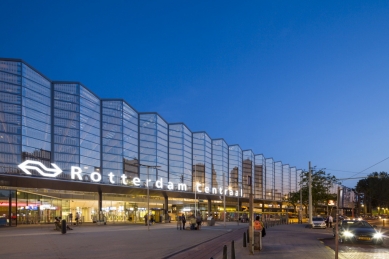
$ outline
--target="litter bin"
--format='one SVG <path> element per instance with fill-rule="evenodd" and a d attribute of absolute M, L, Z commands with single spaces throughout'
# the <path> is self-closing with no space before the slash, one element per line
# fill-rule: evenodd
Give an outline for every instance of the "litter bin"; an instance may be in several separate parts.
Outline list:
<path fill-rule="evenodd" d="M 261 241 L 262 234 L 261 231 L 254 231 L 254 250 L 262 250 L 262 246 Z"/>
<path fill-rule="evenodd" d="M 66 234 L 67 230 L 66 220 L 64 219 L 63 218 L 61 228 L 61 232 L 62 234 Z"/>

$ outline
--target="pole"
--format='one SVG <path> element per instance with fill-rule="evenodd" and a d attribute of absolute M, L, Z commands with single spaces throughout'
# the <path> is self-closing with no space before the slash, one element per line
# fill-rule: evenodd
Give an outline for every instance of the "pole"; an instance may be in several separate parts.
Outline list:
<path fill-rule="evenodd" d="M 300 203 L 299 218 L 300 224 L 302 224 L 303 214 L 302 198 L 302 173 L 301 171 L 300 180 Z"/>
<path fill-rule="evenodd" d="M 196 155 L 195 157 L 195 218 L 197 215 L 197 175 L 196 160 Z"/>
<path fill-rule="evenodd" d="M 149 208 L 149 168 L 151 167 L 147 166 L 147 181 L 146 179 L 147 183 L 147 220 L 148 232 L 149 230 L 150 222 L 149 217 L 150 219 Z"/>
<path fill-rule="evenodd" d="M 337 204 L 336 217 L 335 234 L 335 259 L 338 259 L 338 253 L 339 229 L 339 215 L 340 197 L 340 187 L 338 187 L 337 196 Z"/>
<path fill-rule="evenodd" d="M 240 193 L 239 187 L 240 189 L 239 180 L 239 170 L 237 167 L 237 173 L 238 171 L 237 176 L 237 182 L 238 192 Z M 240 211 L 239 213 L 240 209 L 239 200 L 239 194 L 238 197 L 238 223 L 237 223 L 239 227 L 240 215 L 239 217 Z"/>
<path fill-rule="evenodd" d="M 251 176 L 248 176 L 249 180 L 248 181 L 250 190 L 249 199 L 249 214 L 250 214 L 249 219 L 250 225 L 249 223 L 250 234 L 249 232 L 250 240 L 250 254 L 254 254 L 254 242 L 253 219 L 253 203 L 252 186 L 252 181 Z"/>
<path fill-rule="evenodd" d="M 309 170 L 308 174 L 309 178 L 309 184 L 308 182 L 309 186 L 309 224 L 311 225 L 313 224 L 312 219 L 312 187 L 311 170 L 311 163 L 309 160 Z"/>
<path fill-rule="evenodd" d="M 226 227 L 226 210 L 225 195 L 225 174 L 223 171 L 223 198 L 224 214 L 224 227 Z"/>

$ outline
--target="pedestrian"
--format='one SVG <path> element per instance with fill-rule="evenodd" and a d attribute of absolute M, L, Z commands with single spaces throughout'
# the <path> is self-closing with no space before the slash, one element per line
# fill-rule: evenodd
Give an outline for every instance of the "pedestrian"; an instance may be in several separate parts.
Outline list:
<path fill-rule="evenodd" d="M 180 229 L 181 231 L 182 227 L 182 218 L 183 217 L 179 216 L 177 218 L 177 230 Z"/>
<path fill-rule="evenodd" d="M 68 214 L 70 224 L 72 224 L 73 215 L 71 211 L 69 214 L 69 216 Z"/>
<path fill-rule="evenodd" d="M 75 221 L 76 221 L 76 225 L 80 224 L 79 223 L 79 214 L 80 213 L 76 212 Z"/>
<path fill-rule="evenodd" d="M 145 224 L 146 227 L 147 225 L 148 218 L 146 213 L 144 216 Z"/>
<path fill-rule="evenodd" d="M 261 231 L 261 235 L 263 238 L 266 234 L 266 230 L 262 221 L 261 221 L 259 216 L 256 216 L 256 218 L 254 222 L 254 231 Z"/>
<path fill-rule="evenodd" d="M 200 215 L 197 215 L 196 218 L 197 230 L 200 230 L 200 225 L 201 227 L 202 220 Z"/>
<path fill-rule="evenodd" d="M 329 216 L 328 215 L 326 219 L 325 220 L 326 226 L 328 229 L 329 223 Z"/>
<path fill-rule="evenodd" d="M 153 213 L 150 217 L 150 224 L 154 224 L 154 218 Z"/>
<path fill-rule="evenodd" d="M 329 215 L 328 220 L 330 227 L 331 228 L 332 228 L 333 218 L 331 215 Z"/>
<path fill-rule="evenodd" d="M 260 221 L 260 217 L 258 216 L 256 216 L 256 218 L 254 222 L 254 230 L 257 231 L 263 230 L 262 229 L 263 227 Z"/>
<path fill-rule="evenodd" d="M 185 226 L 186 220 L 184 213 L 183 213 L 181 217 L 182 222 L 183 226 L 183 230 L 185 230 Z"/>

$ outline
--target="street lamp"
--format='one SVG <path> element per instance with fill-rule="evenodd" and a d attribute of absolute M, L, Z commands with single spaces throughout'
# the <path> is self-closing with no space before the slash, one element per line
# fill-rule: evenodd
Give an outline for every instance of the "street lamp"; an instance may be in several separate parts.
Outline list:
<path fill-rule="evenodd" d="M 197 168 L 196 166 L 197 162 L 196 155 L 194 156 L 195 160 L 195 178 L 193 182 L 195 183 L 195 218 L 197 215 Z"/>
<path fill-rule="evenodd" d="M 149 181 L 150 183 L 149 176 L 149 168 L 154 168 L 156 169 L 162 167 L 160 166 L 154 166 L 150 165 L 138 164 L 140 166 L 146 167 L 147 169 L 147 177 L 146 181 L 147 189 L 147 223 L 146 221 L 148 228 L 148 232 L 149 230 L 149 224 L 150 226 L 149 221 L 150 212 L 149 203 Z"/>

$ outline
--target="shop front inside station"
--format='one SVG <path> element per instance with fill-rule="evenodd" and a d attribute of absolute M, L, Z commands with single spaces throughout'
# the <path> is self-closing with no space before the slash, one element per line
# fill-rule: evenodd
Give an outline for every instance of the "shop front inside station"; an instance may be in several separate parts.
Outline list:
<path fill-rule="evenodd" d="M 79 219 L 78 224 L 89 223 L 96 223 L 100 221 L 107 223 L 140 223 L 144 224 L 148 206 L 147 201 L 147 195 L 135 194 L 101 193 L 101 210 L 99 206 L 99 192 L 94 192 L 63 190 L 58 190 L 42 188 L 15 188 L 3 186 L 0 192 L 0 219 L 1 225 L 8 226 L 13 226 L 33 224 L 49 224 L 54 222 L 56 217 L 67 220 L 69 222 L 76 223 L 76 214 Z M 241 202 L 240 211 L 238 211 L 238 200 L 226 199 L 225 209 L 226 213 L 224 213 L 224 204 L 222 199 L 215 200 L 202 198 L 196 199 L 192 198 L 170 197 L 165 197 L 161 194 L 157 195 L 153 194 L 149 196 L 150 217 L 152 215 L 155 223 L 166 223 L 176 221 L 178 217 L 183 214 L 187 217 L 195 214 L 195 210 L 201 215 L 204 220 L 211 216 L 216 220 L 223 221 L 226 214 L 226 221 L 235 221 L 239 220 L 243 221 L 248 218 L 248 210 L 246 202 Z"/>

